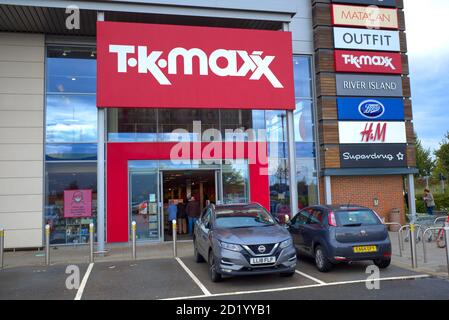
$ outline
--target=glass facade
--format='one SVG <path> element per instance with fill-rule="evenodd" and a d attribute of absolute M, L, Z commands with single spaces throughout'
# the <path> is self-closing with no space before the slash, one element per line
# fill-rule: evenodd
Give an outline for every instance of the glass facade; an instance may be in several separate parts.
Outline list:
<path fill-rule="evenodd" d="M 294 112 L 294 127 L 296 162 L 296 180 L 298 192 L 298 209 L 318 203 L 317 171 L 316 166 L 315 138 L 313 112 L 313 98 L 312 60 L 310 56 L 294 56 L 294 69 L 295 91 L 296 108 Z M 285 111 L 266 111 L 266 122 L 268 139 L 270 148 L 269 152 L 270 178 L 270 208 L 273 214 L 290 214 L 290 184 L 289 177 L 286 113 Z"/>
<path fill-rule="evenodd" d="M 97 183 L 96 165 L 97 147 L 96 71 L 95 47 L 71 47 L 49 46 L 47 50 L 46 65 L 45 156 L 45 206 L 44 219 L 51 227 L 51 244 L 79 244 L 88 242 L 88 227 L 91 222 L 96 223 Z M 75 216 L 69 209 L 75 208 L 73 201 L 69 196 L 75 192 L 79 195 L 91 194 L 91 201 L 81 210 L 77 207 L 78 211 Z M 76 201 L 86 201 L 80 197 Z"/>
<path fill-rule="evenodd" d="M 94 47 L 65 47 L 49 46 L 47 50 L 46 69 L 46 105 L 45 166 L 46 179 L 45 222 L 50 224 L 55 232 L 51 244 L 86 242 L 85 232 L 87 223 L 96 219 L 96 164 L 97 142 L 96 75 L 96 55 Z M 197 141 L 246 141 L 250 139 L 244 130 L 251 129 L 256 131 L 257 140 L 268 140 L 270 174 L 269 178 L 270 190 L 270 209 L 275 214 L 290 213 L 290 183 L 289 179 L 286 111 L 265 110 L 183 109 L 166 109 L 162 108 L 144 109 L 121 108 L 107 110 L 107 142 L 175 142 L 180 140 Z M 317 203 L 318 199 L 314 129 L 311 56 L 294 56 L 294 65 L 296 109 L 294 113 L 294 128 L 297 165 L 296 171 L 299 208 Z M 249 196 L 248 163 L 230 162 L 221 163 L 221 174 L 224 202 L 247 202 Z M 92 217 L 66 217 L 64 210 L 64 190 L 92 190 Z M 263 136 L 257 130 L 262 130 Z M 178 169 L 184 169 L 181 164 Z"/>

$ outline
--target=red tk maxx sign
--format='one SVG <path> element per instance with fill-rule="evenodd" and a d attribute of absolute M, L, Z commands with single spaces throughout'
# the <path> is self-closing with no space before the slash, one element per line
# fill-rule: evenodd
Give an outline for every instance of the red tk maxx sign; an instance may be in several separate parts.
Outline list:
<path fill-rule="evenodd" d="M 200 108 L 272 109 L 295 109 L 291 36 L 290 32 L 218 28 L 111 22 L 97 22 L 97 107 Z"/>
<path fill-rule="evenodd" d="M 335 50 L 335 67 L 337 72 L 373 73 L 392 74 L 402 74 L 402 61 L 400 53 L 378 52 L 352 51 Z"/>

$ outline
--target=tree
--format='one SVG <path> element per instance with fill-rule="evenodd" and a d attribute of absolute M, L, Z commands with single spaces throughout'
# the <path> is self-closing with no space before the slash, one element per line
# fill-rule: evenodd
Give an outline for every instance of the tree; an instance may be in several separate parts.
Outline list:
<path fill-rule="evenodd" d="M 449 130 L 444 137 L 443 140 L 440 144 L 440 148 L 435 152 L 435 156 L 437 157 L 437 161 L 439 168 L 440 172 L 437 173 L 442 173 L 446 175 L 449 173 Z"/>
<path fill-rule="evenodd" d="M 422 177 L 429 176 L 433 170 L 435 166 L 435 164 L 431 156 L 431 150 L 429 149 L 424 149 L 422 143 L 415 133 L 416 156 L 417 167 L 419 171 L 419 175 Z"/>

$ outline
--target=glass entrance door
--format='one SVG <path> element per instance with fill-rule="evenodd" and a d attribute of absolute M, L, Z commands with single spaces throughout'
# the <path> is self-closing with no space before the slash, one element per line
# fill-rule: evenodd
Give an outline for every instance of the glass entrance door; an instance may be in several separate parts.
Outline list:
<path fill-rule="evenodd" d="M 137 240 L 142 241 L 162 241 L 161 226 L 160 200 L 159 181 L 157 162 L 154 164 L 150 161 L 131 161 L 129 164 L 129 212 L 130 217 L 129 222 L 130 226 L 132 221 L 136 221 L 136 232 Z"/>

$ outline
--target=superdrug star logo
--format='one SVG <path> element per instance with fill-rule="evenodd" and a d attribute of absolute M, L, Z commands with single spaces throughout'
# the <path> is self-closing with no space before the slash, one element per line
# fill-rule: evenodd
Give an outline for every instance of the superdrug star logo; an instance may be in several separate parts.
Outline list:
<path fill-rule="evenodd" d="M 234 50 L 218 49 L 212 52 L 209 56 L 202 50 L 198 48 L 193 48 L 187 49 L 179 47 L 173 49 L 165 56 L 163 51 L 151 50 L 146 46 L 141 46 L 119 45 L 113 44 L 109 46 L 109 53 L 117 54 L 117 72 L 122 73 L 127 73 L 129 68 L 137 68 L 138 73 L 143 74 L 151 74 L 157 81 L 161 85 L 173 85 L 166 75 L 175 75 L 182 72 L 178 70 L 177 61 L 178 58 L 182 58 L 184 63 L 183 75 L 193 75 L 193 62 L 194 58 L 199 60 L 198 69 L 199 75 L 203 76 L 207 76 L 210 72 L 221 77 L 249 77 L 249 80 L 259 81 L 264 75 L 274 88 L 283 88 L 282 84 L 270 69 L 271 63 L 275 60 L 276 56 L 264 55 L 264 51 L 254 51 L 250 53 L 242 50 Z M 224 67 L 218 61 L 225 60 Z"/>

